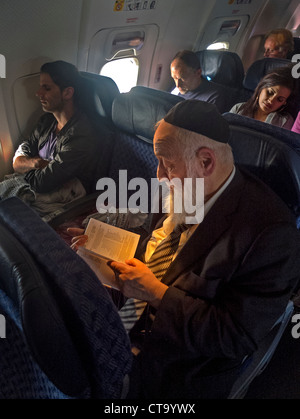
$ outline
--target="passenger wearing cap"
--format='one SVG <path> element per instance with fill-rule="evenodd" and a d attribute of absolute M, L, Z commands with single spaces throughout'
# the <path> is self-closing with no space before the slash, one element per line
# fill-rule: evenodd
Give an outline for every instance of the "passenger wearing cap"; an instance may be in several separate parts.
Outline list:
<path fill-rule="evenodd" d="M 128 398 L 154 399 L 203 398 L 226 398 L 239 374 L 244 358 L 254 351 L 284 310 L 298 281 L 300 265 L 300 249 L 299 238 L 294 219 L 285 205 L 267 186 L 254 177 L 235 166 L 231 148 L 228 142 L 230 135 L 228 123 L 219 113 L 213 105 L 196 100 L 186 100 L 175 105 L 157 125 L 154 140 L 154 151 L 158 160 L 157 177 L 170 183 L 169 199 L 174 201 L 170 211 L 157 222 L 150 237 L 142 243 L 136 257 L 123 263 L 109 262 L 110 267 L 114 270 L 120 290 L 125 297 L 138 299 L 147 303 L 142 315 L 130 332 L 130 336 L 135 357 L 131 374 Z M 168 267 L 164 266 L 168 245 L 162 246 L 192 213 L 184 208 L 182 213 L 174 213 L 176 196 L 184 199 L 184 181 L 187 177 L 194 180 L 192 193 L 196 200 L 195 183 L 197 178 L 204 178 L 204 218 L 190 223 L 182 230 L 178 246 Z M 178 178 L 181 182 L 182 196 L 175 193 Z M 155 250 L 161 246 L 160 258 L 155 259 Z"/>

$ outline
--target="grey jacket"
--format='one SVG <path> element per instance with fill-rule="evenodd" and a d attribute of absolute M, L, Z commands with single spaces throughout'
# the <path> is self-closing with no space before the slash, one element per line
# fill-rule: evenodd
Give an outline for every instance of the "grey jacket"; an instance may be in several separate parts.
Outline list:
<path fill-rule="evenodd" d="M 282 113 L 278 112 L 271 112 L 267 117 L 265 121 L 263 122 L 290 130 L 292 128 L 294 121 L 293 117 L 287 112 Z M 243 101 L 243 103 L 239 103 L 233 106 L 231 110 L 230 111 L 231 113 L 240 114 L 242 115 L 240 111 L 241 107 L 244 103 Z"/>
<path fill-rule="evenodd" d="M 32 189 L 39 193 L 46 193 L 52 191 L 66 182 L 74 178 L 78 178 L 88 194 L 94 188 L 96 168 L 99 157 L 99 140 L 95 131 L 88 119 L 83 113 L 77 112 L 67 123 L 58 134 L 56 148 L 54 155 L 54 159 L 45 168 L 31 170 L 25 175 L 25 179 L 30 185 Z M 41 117 L 36 127 L 31 134 L 28 139 L 21 143 L 16 152 L 14 158 L 21 155 L 32 157 L 37 156 L 40 149 L 46 140 L 49 134 L 56 124 L 56 120 L 50 112 Z"/>

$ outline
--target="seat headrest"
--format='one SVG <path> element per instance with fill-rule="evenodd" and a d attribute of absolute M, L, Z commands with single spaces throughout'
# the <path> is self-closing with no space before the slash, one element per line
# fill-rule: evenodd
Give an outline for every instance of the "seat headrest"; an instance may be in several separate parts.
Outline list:
<path fill-rule="evenodd" d="M 300 54 L 300 37 L 295 37 L 293 38 L 294 42 L 294 50 L 290 53 L 287 55 L 288 60 L 289 59 L 290 59 L 296 54 Z"/>
<path fill-rule="evenodd" d="M 231 113 L 226 113 L 222 116 L 229 122 L 231 133 L 229 144 L 231 145 L 236 163 L 243 166 L 256 175 L 277 193 L 296 216 L 298 223 L 300 220 L 300 146 L 299 135 L 283 128 L 278 127 L 240 115 Z"/>
<path fill-rule="evenodd" d="M 261 79 L 270 71 L 276 68 L 290 65 L 291 63 L 288 59 L 272 58 L 264 58 L 254 62 L 248 69 L 245 75 L 243 83 L 244 88 L 248 90 L 254 91 Z"/>
<path fill-rule="evenodd" d="M 202 71 L 202 76 L 216 83 L 217 83 L 236 88 L 241 88 L 244 76 L 244 70 L 242 62 L 238 54 L 229 51 L 209 50 L 203 50 L 195 52 L 199 58 Z"/>
<path fill-rule="evenodd" d="M 91 116 L 95 116 L 99 115 L 103 117 L 111 118 L 112 108 L 112 104 L 115 97 L 120 93 L 118 88 L 115 82 L 111 78 L 97 74 L 93 73 L 85 72 L 80 72 L 82 79 L 82 84 L 81 101 L 85 111 Z"/>
<path fill-rule="evenodd" d="M 294 50 L 293 54 L 300 54 L 300 37 L 294 37 Z"/>
<path fill-rule="evenodd" d="M 155 130 L 155 124 L 166 115 L 166 114 L 177 102 L 185 100 L 185 99 L 167 92 L 154 89 L 142 86 L 136 86 L 127 93 L 122 93 L 115 98 L 112 108 L 112 119 L 115 126 L 120 129 L 130 134 L 136 135 L 143 138 L 146 141 L 152 143 Z"/>

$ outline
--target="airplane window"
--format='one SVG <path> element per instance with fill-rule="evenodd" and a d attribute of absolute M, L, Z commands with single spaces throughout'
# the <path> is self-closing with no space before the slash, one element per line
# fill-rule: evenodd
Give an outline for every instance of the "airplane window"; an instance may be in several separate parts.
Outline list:
<path fill-rule="evenodd" d="M 105 64 L 100 71 L 100 75 L 104 75 L 113 79 L 117 85 L 121 93 L 127 92 L 133 87 L 137 85 L 138 74 L 139 68 L 139 63 L 137 58 L 131 57 L 115 60 L 111 61 Z"/>
<path fill-rule="evenodd" d="M 229 48 L 229 43 L 227 42 L 216 42 L 211 44 L 205 49 L 212 50 L 228 50 Z"/>

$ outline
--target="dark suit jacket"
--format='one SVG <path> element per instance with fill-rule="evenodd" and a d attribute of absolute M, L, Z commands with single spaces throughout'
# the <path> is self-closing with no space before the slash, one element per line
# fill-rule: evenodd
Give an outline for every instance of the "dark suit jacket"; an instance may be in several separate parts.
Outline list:
<path fill-rule="evenodd" d="M 199 86 L 194 91 L 189 91 L 184 94 L 179 93 L 178 96 L 187 99 L 194 99 L 203 101 L 211 103 L 216 106 L 220 113 L 228 112 L 237 101 L 235 98 L 238 92 L 234 89 L 223 85 L 208 81 L 204 77 Z"/>
<path fill-rule="evenodd" d="M 137 395 L 135 385 L 140 390 L 138 397 L 163 397 L 210 398 L 227 397 L 239 370 L 243 358 L 254 351 L 261 340 L 283 312 L 300 278 L 300 239 L 294 218 L 286 206 L 270 189 L 255 178 L 238 170 L 233 181 L 219 198 L 169 268 L 162 281 L 169 286 L 156 313 L 150 332 L 146 338 L 141 352 L 136 359 L 131 378 L 132 388 L 129 397 Z"/>

